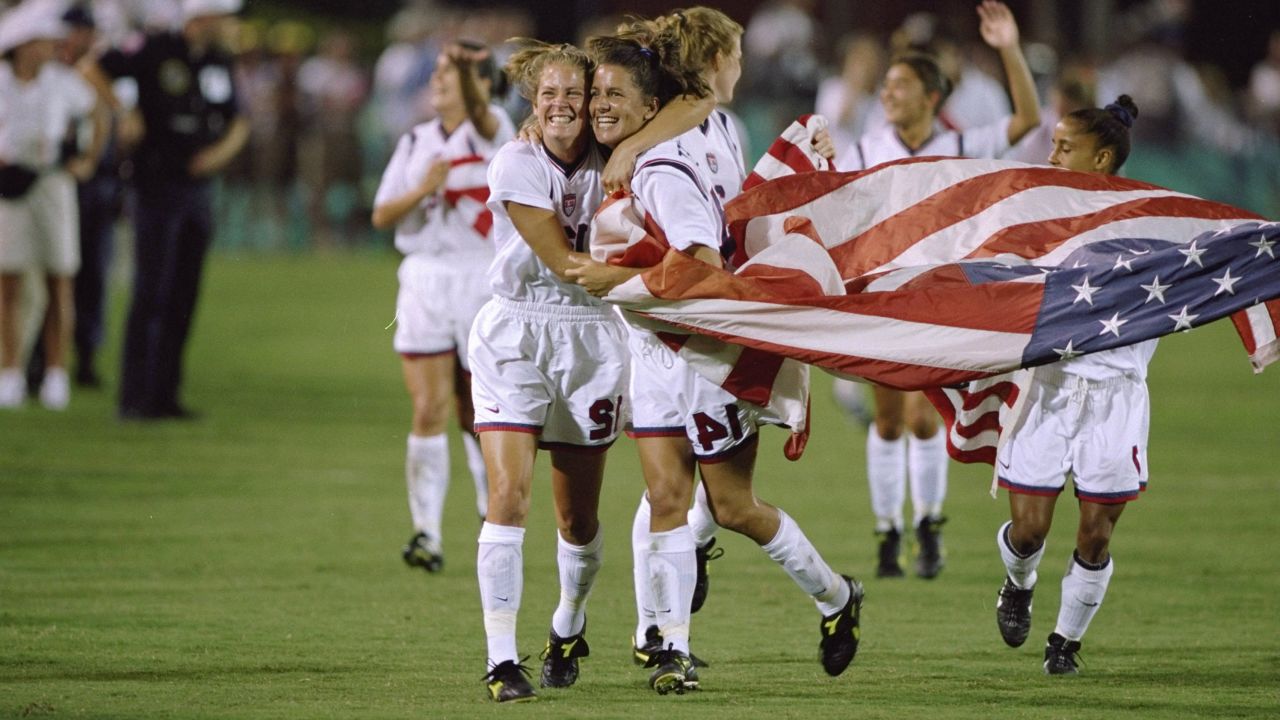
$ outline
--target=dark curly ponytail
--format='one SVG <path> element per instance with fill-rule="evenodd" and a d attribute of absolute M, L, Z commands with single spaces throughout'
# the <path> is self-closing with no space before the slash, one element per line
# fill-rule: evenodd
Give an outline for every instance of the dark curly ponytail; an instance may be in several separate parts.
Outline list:
<path fill-rule="evenodd" d="M 1130 96 L 1126 94 L 1104 108 L 1086 108 L 1072 112 L 1064 118 L 1074 122 L 1082 134 L 1090 135 L 1096 138 L 1098 150 L 1111 148 L 1114 158 L 1109 172 L 1116 173 L 1123 165 L 1130 153 L 1130 130 L 1140 111 Z"/>

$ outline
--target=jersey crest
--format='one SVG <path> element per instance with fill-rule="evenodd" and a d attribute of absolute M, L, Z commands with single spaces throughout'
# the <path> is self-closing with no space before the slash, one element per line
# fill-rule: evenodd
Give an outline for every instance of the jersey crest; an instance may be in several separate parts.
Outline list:
<path fill-rule="evenodd" d="M 577 206 L 577 193 L 565 193 L 562 199 L 562 211 L 564 216 L 569 217 L 573 216 Z"/>
<path fill-rule="evenodd" d="M 715 173 L 719 172 L 717 156 L 711 152 L 707 152 L 706 157 L 707 165 L 711 173 Z"/>

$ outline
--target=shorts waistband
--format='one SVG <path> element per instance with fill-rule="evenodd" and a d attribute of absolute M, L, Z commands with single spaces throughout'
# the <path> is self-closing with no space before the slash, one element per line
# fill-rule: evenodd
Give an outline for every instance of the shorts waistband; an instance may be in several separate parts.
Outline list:
<path fill-rule="evenodd" d="M 1097 389 L 1111 388 L 1141 382 L 1142 378 L 1135 374 L 1126 373 L 1110 378 L 1099 380 L 1090 379 L 1049 367 L 1040 367 L 1035 370 L 1035 381 L 1043 384 L 1061 388 L 1072 389 L 1072 388 Z"/>
<path fill-rule="evenodd" d="M 611 306 L 603 304 L 598 306 L 564 305 L 515 301 L 496 295 L 492 301 L 505 314 L 523 318 L 543 320 L 553 320 L 565 322 L 587 322 L 616 321 L 617 317 Z"/>

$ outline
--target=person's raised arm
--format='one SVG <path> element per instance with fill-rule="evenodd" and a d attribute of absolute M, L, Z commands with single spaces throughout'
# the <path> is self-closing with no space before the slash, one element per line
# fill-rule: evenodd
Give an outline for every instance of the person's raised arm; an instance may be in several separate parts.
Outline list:
<path fill-rule="evenodd" d="M 696 127 L 706 120 L 717 104 L 713 96 L 698 98 L 685 95 L 671 100 L 640 130 L 621 142 L 613 151 L 602 174 L 602 184 L 607 194 L 620 189 L 629 189 L 638 155 L 661 143 L 674 138 Z"/>
<path fill-rule="evenodd" d="M 981 20 L 980 31 L 985 42 L 999 52 L 1010 89 L 1014 111 L 1008 126 L 1008 141 L 1011 146 L 1040 124 L 1039 105 L 1033 79 L 1020 46 L 1020 35 L 1016 21 L 1011 11 L 1004 3 L 993 0 L 985 0 L 976 8 Z"/>
<path fill-rule="evenodd" d="M 485 140 L 493 140 L 500 128 L 499 120 L 491 112 L 487 99 L 480 90 L 477 63 L 490 55 L 490 50 L 476 51 L 457 45 L 449 47 L 448 56 L 458 70 L 461 93 L 468 117 L 476 129 Z"/>

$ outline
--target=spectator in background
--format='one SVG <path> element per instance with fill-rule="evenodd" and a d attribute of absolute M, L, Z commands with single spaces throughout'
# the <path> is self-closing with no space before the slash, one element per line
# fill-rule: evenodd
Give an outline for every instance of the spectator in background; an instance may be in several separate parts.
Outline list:
<path fill-rule="evenodd" d="M 1063 69 L 1050 91 L 1049 105 L 1041 108 L 1041 119 L 1040 124 L 1004 153 L 1003 158 L 1034 164 L 1042 164 L 1053 150 L 1053 136 L 1055 128 L 1060 119 L 1078 110 L 1095 106 L 1094 74 L 1091 69 L 1080 65 L 1069 65 Z"/>
<path fill-rule="evenodd" d="M 877 87 L 885 70 L 886 54 L 883 44 L 873 36 L 865 34 L 851 34 L 842 39 L 839 53 L 842 60 L 840 75 L 825 79 L 819 86 L 815 104 L 816 112 L 828 118 L 831 140 L 837 148 L 849 147 L 868 130 L 872 116 L 883 119 L 877 95 Z"/>
<path fill-rule="evenodd" d="M 374 69 L 373 96 L 378 106 L 386 143 L 390 145 L 424 119 L 418 96 L 423 86 L 411 83 L 416 68 L 421 61 L 420 56 L 430 51 L 429 42 L 432 27 L 431 18 L 422 9 L 410 6 L 403 9 L 392 18 L 387 28 L 388 45 L 379 56 Z"/>
<path fill-rule="evenodd" d="M 354 61 L 355 44 L 353 36 L 342 31 L 333 31 L 321 40 L 318 54 L 303 62 L 298 75 L 298 85 L 303 112 L 303 131 L 297 147 L 299 175 L 306 190 L 312 236 L 318 245 L 327 246 L 349 243 L 361 174 L 361 147 L 356 125 L 358 114 L 366 98 L 368 86 L 364 73 Z"/>
<path fill-rule="evenodd" d="M 745 91 L 758 103 L 764 102 L 772 116 L 770 135 L 813 107 L 819 79 L 819 65 L 816 54 L 819 39 L 819 28 L 814 18 L 815 0 L 769 0 L 760 7 L 747 23 L 742 40 Z"/>
<path fill-rule="evenodd" d="M 1253 67 L 1250 76 L 1246 99 L 1246 103 L 1250 118 L 1261 128 L 1273 136 L 1280 136 L 1280 29 L 1275 29 L 1270 34 L 1266 56 Z"/>
<path fill-rule="evenodd" d="M 146 129 L 136 153 L 135 273 L 132 303 L 126 328 L 119 410 L 122 420 L 184 419 L 194 416 L 180 401 L 182 357 L 194 315 L 205 256 L 213 233 L 210 182 L 234 157 L 248 140 L 249 125 L 239 112 L 230 56 L 217 44 L 241 7 L 241 0 L 183 0 L 181 32 L 148 33 L 126 51 L 113 50 L 81 67 L 103 96 L 118 104 L 108 78 L 133 77 L 138 82 L 138 103 Z"/>
<path fill-rule="evenodd" d="M 121 211 L 123 200 L 123 184 L 119 173 L 120 151 L 112 123 L 107 134 L 103 153 L 91 176 L 79 183 L 77 190 L 81 265 L 74 282 L 76 384 L 82 387 L 99 387 L 101 383 L 97 370 L 96 356 L 103 339 L 108 275 L 114 252 L 114 228 Z M 60 60 L 72 68 L 93 49 L 97 37 L 95 18 L 88 5 L 74 5 L 63 16 L 69 27 L 69 34 L 62 47 Z"/>
<path fill-rule="evenodd" d="M 90 87 L 66 66 L 56 62 L 57 42 L 68 34 L 58 6 L 47 3 L 27 3 L 0 16 L 0 113 L 0 409 L 22 406 L 27 389 L 19 358 L 19 301 L 24 273 L 33 270 L 45 273 L 50 307 L 44 329 L 46 371 L 39 393 L 42 404 L 49 409 L 63 410 L 70 400 L 70 385 L 65 366 L 66 347 L 70 343 L 74 321 L 73 282 L 80 263 L 74 180 L 86 180 L 94 172 L 106 133 L 106 120 Z M 74 118 L 92 113 L 95 119 L 93 140 L 85 153 L 62 158 L 63 140 Z"/>

